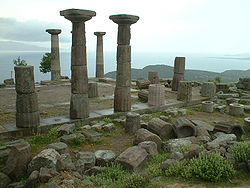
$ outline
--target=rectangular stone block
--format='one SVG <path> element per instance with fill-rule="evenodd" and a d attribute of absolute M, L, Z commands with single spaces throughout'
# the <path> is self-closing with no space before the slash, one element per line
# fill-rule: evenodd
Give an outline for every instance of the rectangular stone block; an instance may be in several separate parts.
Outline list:
<path fill-rule="evenodd" d="M 21 113 L 17 112 L 16 115 L 16 127 L 20 128 L 24 128 L 35 127 L 39 126 L 40 122 L 40 114 L 38 110 L 37 112 L 25 113 Z"/>
<path fill-rule="evenodd" d="M 33 93 L 35 92 L 34 75 L 34 67 L 32 66 L 16 66 L 14 67 L 15 71 L 15 81 L 16 83 L 15 88 L 17 93 L 24 94 Z"/>
<path fill-rule="evenodd" d="M 26 113 L 37 112 L 38 110 L 38 102 L 37 95 L 36 93 L 26 94 L 18 94 L 17 92 L 16 105 L 16 111 L 20 113 Z"/>
<path fill-rule="evenodd" d="M 131 109 L 131 98 L 130 87 L 117 87 L 115 88 L 114 105 L 114 111 L 119 112 L 123 112 L 130 111 Z"/>
<path fill-rule="evenodd" d="M 73 94 L 71 95 L 70 108 L 70 118 L 73 119 L 84 119 L 88 117 L 89 115 L 89 105 L 88 94 Z"/>
<path fill-rule="evenodd" d="M 87 70 L 87 66 L 71 66 L 71 71 L 72 76 L 71 81 L 71 92 L 75 94 L 87 94 L 88 92 L 88 79 Z"/>
<path fill-rule="evenodd" d="M 131 62 L 131 46 L 129 45 L 118 45 L 117 48 L 117 56 L 116 58 L 117 62 Z"/>
<path fill-rule="evenodd" d="M 177 95 L 177 100 L 183 101 L 186 102 L 190 102 L 192 99 L 192 82 L 190 81 L 180 81 L 179 83 Z"/>
<path fill-rule="evenodd" d="M 118 86 L 125 86 L 130 87 L 131 83 L 131 63 L 129 62 L 118 62 L 117 67 L 116 84 Z"/>
<path fill-rule="evenodd" d="M 153 84 L 149 85 L 149 91 L 148 100 L 148 104 L 154 106 L 160 106 L 165 105 L 165 87 L 159 84 Z"/>

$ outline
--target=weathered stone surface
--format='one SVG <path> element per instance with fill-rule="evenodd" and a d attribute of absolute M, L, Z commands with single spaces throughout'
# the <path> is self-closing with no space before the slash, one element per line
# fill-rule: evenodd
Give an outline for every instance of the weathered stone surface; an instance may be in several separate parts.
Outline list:
<path fill-rule="evenodd" d="M 66 143 L 68 143 L 75 139 L 80 138 L 85 138 L 83 137 L 85 136 L 80 133 L 74 133 L 76 134 L 65 135 L 61 137 L 60 136 L 60 141 Z"/>
<path fill-rule="evenodd" d="M 18 94 L 17 92 L 16 105 L 16 111 L 19 113 L 26 113 L 37 112 L 38 110 L 38 102 L 37 93 L 22 94 Z"/>
<path fill-rule="evenodd" d="M 218 92 L 217 95 L 218 98 L 221 99 L 236 98 L 240 97 L 239 96 L 239 94 L 237 93 L 222 93 Z"/>
<path fill-rule="evenodd" d="M 144 78 L 139 78 L 136 80 L 136 84 L 139 89 L 148 89 L 148 88 L 151 83 L 148 79 Z"/>
<path fill-rule="evenodd" d="M 157 145 L 155 142 L 151 141 L 146 141 L 139 143 L 138 146 L 146 150 L 149 155 L 156 155 L 158 154 Z"/>
<path fill-rule="evenodd" d="M 28 165 L 32 158 L 31 150 L 30 145 L 29 143 L 23 140 L 20 140 L 22 141 L 11 144 L 7 146 L 10 150 L 10 152 L 7 160 L 6 165 L 5 173 L 14 179 L 19 177 L 26 173 Z"/>
<path fill-rule="evenodd" d="M 115 89 L 114 107 L 114 111 L 119 112 L 123 112 L 130 111 L 131 109 L 131 98 L 130 87 L 121 87 L 117 86 Z"/>
<path fill-rule="evenodd" d="M 71 159 L 71 157 L 69 153 L 64 153 L 66 154 L 62 154 L 56 165 L 58 170 L 60 171 L 63 170 L 72 170 L 72 171 L 76 170 L 76 168 L 74 164 Z"/>
<path fill-rule="evenodd" d="M 148 102 L 148 98 L 149 92 L 146 90 L 142 90 L 138 91 L 138 98 L 146 102 Z"/>
<path fill-rule="evenodd" d="M 34 75 L 34 67 L 32 66 L 16 66 L 14 67 L 15 71 L 15 79 L 16 83 L 15 88 L 16 88 L 16 92 L 20 94 L 28 94 L 33 93 L 35 92 Z"/>
<path fill-rule="evenodd" d="M 117 49 L 117 58 L 116 56 L 117 63 L 117 67 L 116 84 L 114 96 L 114 111 L 119 112 L 131 111 L 131 96 L 130 92 L 131 80 L 131 52 L 130 39 L 131 35 L 130 30 L 130 25 L 136 23 L 139 19 L 139 17 L 137 16 L 122 14 L 118 15 L 112 15 L 109 17 L 113 22 L 118 24 Z"/>
<path fill-rule="evenodd" d="M 68 134 L 72 133 L 75 129 L 75 124 L 64 124 L 60 126 L 57 130 L 60 135 Z"/>
<path fill-rule="evenodd" d="M 126 116 L 125 127 L 125 132 L 128 133 L 134 133 L 139 129 L 141 128 L 140 121 L 140 114 L 138 114 L 134 112 L 128 112 Z"/>
<path fill-rule="evenodd" d="M 148 80 L 149 80 L 151 84 L 159 84 L 160 83 L 159 80 L 158 72 L 154 71 L 149 71 L 148 74 Z"/>
<path fill-rule="evenodd" d="M 175 164 L 178 163 L 178 160 L 172 159 L 169 159 L 165 160 L 163 163 L 162 161 L 161 168 L 163 171 L 167 170 L 170 166 Z"/>
<path fill-rule="evenodd" d="M 216 92 L 222 91 L 223 93 L 227 93 L 229 90 L 229 85 L 226 83 L 216 83 Z"/>
<path fill-rule="evenodd" d="M 179 83 L 180 81 L 184 80 L 185 64 L 185 57 L 176 57 L 174 63 L 174 72 L 172 84 L 172 91 L 178 91 Z"/>
<path fill-rule="evenodd" d="M 211 98 L 215 96 L 216 91 L 216 87 L 215 83 L 211 82 L 204 82 L 203 84 L 202 82 L 201 91 L 201 96 L 204 97 L 209 97 Z"/>
<path fill-rule="evenodd" d="M 0 149 L 0 161 L 3 161 L 1 162 L 6 163 L 7 160 L 10 152 L 11 151 L 10 148 L 9 148 L 6 146 L 1 146 Z"/>
<path fill-rule="evenodd" d="M 39 171 L 36 170 L 32 172 L 28 178 L 26 184 L 25 183 L 25 188 L 37 188 L 39 183 Z"/>
<path fill-rule="evenodd" d="M 153 133 L 157 134 L 159 136 L 163 139 L 169 139 L 174 137 L 174 131 L 172 125 L 172 124 L 166 122 L 158 118 L 154 118 L 152 119 L 148 122 L 148 126 L 147 129 Z"/>
<path fill-rule="evenodd" d="M 98 93 L 98 84 L 95 82 L 91 82 L 89 83 L 88 84 L 88 97 L 90 98 L 94 98 L 99 96 Z"/>
<path fill-rule="evenodd" d="M 214 103 L 211 101 L 203 101 L 202 104 L 202 111 L 208 113 L 212 113 L 214 108 Z"/>
<path fill-rule="evenodd" d="M 194 124 L 190 121 L 188 119 L 182 118 L 177 118 L 173 125 L 174 130 L 177 137 L 177 138 L 181 138 L 185 137 L 194 136 L 196 135 L 196 128 Z"/>
<path fill-rule="evenodd" d="M 200 146 L 197 144 L 191 144 L 189 147 L 189 151 L 184 153 L 184 158 L 187 159 L 191 159 L 195 157 L 197 157 L 200 155 L 198 154 L 204 151 L 204 148 Z"/>
<path fill-rule="evenodd" d="M 250 117 L 246 117 L 248 118 L 244 118 L 244 128 L 245 132 L 250 132 Z M 0 149 L 0 151 L 1 151 L 1 150 Z"/>
<path fill-rule="evenodd" d="M 152 84 L 150 85 L 149 86 L 148 103 L 149 105 L 156 106 L 160 106 L 165 105 L 165 87 L 159 84 Z"/>
<path fill-rule="evenodd" d="M 172 91 L 178 91 L 179 86 L 179 82 L 184 80 L 184 74 L 182 74 L 174 73 L 172 84 Z"/>
<path fill-rule="evenodd" d="M 47 33 L 51 34 L 51 80 L 57 80 L 61 79 L 60 66 L 60 62 L 59 45 L 59 39 L 58 35 L 62 32 L 61 31 L 60 29 L 47 29 L 46 32 L 49 32 Z"/>
<path fill-rule="evenodd" d="M 244 131 L 243 130 L 242 126 L 238 124 L 229 123 L 225 122 L 219 122 L 215 124 L 214 129 L 215 132 L 223 132 L 228 134 L 232 134 L 236 135 L 237 139 L 237 141 L 238 139 L 239 141 L 242 136 Z"/>
<path fill-rule="evenodd" d="M 89 115 L 89 105 L 88 94 L 71 94 L 70 111 L 70 117 L 73 119 L 83 119 L 88 117 Z"/>
<path fill-rule="evenodd" d="M 170 158 L 176 160 L 180 161 L 180 160 L 184 159 L 184 157 L 183 153 L 179 152 L 172 152 Z"/>
<path fill-rule="evenodd" d="M 91 168 L 87 170 L 86 170 L 84 174 L 88 176 L 96 175 L 106 169 L 106 167 L 95 166 Z"/>
<path fill-rule="evenodd" d="M 191 120 L 192 122 L 193 123 L 197 126 L 203 127 L 208 131 L 213 131 L 214 130 L 214 126 L 211 125 L 204 121 L 198 120 Z"/>
<path fill-rule="evenodd" d="M 82 151 L 78 152 L 76 156 L 78 160 L 80 160 L 84 163 L 84 167 L 85 171 L 87 169 L 93 168 L 91 167 L 95 166 L 96 161 L 95 154 L 92 152 L 85 152 Z"/>
<path fill-rule="evenodd" d="M 16 115 L 16 126 L 20 128 L 23 128 L 36 127 L 40 125 L 40 114 L 38 110 L 37 112 L 25 113 L 26 112 L 22 113 L 17 112 Z"/>
<path fill-rule="evenodd" d="M 68 144 L 66 144 L 63 142 L 56 142 L 58 143 L 53 143 L 48 145 L 48 148 L 54 149 L 60 154 L 62 154 L 69 153 L 69 149 L 67 145 Z"/>
<path fill-rule="evenodd" d="M 0 187 L 3 188 L 7 188 L 7 186 L 11 183 L 11 179 L 5 174 L 1 172 L 0 173 Z"/>
<path fill-rule="evenodd" d="M 71 78 L 71 90 L 72 94 L 87 94 L 88 92 L 88 78 L 86 77 L 83 78 L 84 72 L 86 75 L 87 70 L 87 66 L 86 65 L 82 65 L 74 66 L 72 64 L 71 68 L 72 76 L 75 76 Z"/>
<path fill-rule="evenodd" d="M 56 164 L 57 162 L 60 158 L 60 154 L 54 149 L 46 149 L 42 151 L 32 159 L 28 166 L 28 173 L 30 173 L 36 170 L 39 171 L 41 167 L 45 167 L 49 168 L 56 169 Z"/>
<path fill-rule="evenodd" d="M 102 134 L 90 129 L 88 130 L 83 130 L 82 133 L 90 142 L 96 142 L 102 139 L 103 138 Z"/>
<path fill-rule="evenodd" d="M 51 170 L 45 167 L 41 167 L 39 173 L 39 181 L 42 183 L 47 183 L 49 180 L 50 179 L 53 177 L 50 171 Z"/>
<path fill-rule="evenodd" d="M 179 138 L 181 139 L 173 139 L 169 140 L 166 142 L 168 151 L 170 152 L 174 152 L 179 150 L 180 148 L 185 147 L 186 147 L 192 144 L 192 143 L 189 139 L 183 138 Z"/>
<path fill-rule="evenodd" d="M 134 144 L 138 144 L 144 141 L 152 141 L 156 143 L 157 145 L 158 152 L 159 151 L 160 151 L 162 143 L 162 142 L 161 138 L 157 135 L 145 129 L 141 128 L 142 129 L 138 129 L 135 134 Z"/>
<path fill-rule="evenodd" d="M 177 95 L 177 100 L 178 100 L 186 102 L 190 102 L 192 99 L 192 82 L 188 81 L 180 81 L 179 83 Z"/>
<path fill-rule="evenodd" d="M 107 33 L 105 32 L 94 32 L 94 33 L 97 37 L 96 54 L 96 78 L 103 78 L 104 76 L 104 65 L 103 48 L 103 36 Z"/>
<path fill-rule="evenodd" d="M 145 149 L 140 148 L 142 147 L 136 146 L 132 146 L 134 147 L 130 147 L 120 154 L 116 159 L 117 162 L 121 164 L 126 168 L 130 170 L 136 171 L 143 167 L 147 159 L 148 154 Z"/>
<path fill-rule="evenodd" d="M 208 132 L 204 127 L 200 126 L 196 126 L 196 136 L 208 136 L 209 137 L 210 136 Z"/>
<path fill-rule="evenodd" d="M 237 103 L 233 103 L 229 105 L 229 114 L 233 116 L 243 116 L 244 114 L 244 105 L 242 105 Z"/>
<path fill-rule="evenodd" d="M 116 154 L 111 150 L 98 150 L 95 152 L 96 164 L 98 166 L 106 166 L 115 160 L 116 156 Z"/>
<path fill-rule="evenodd" d="M 219 148 L 221 144 L 227 144 L 229 142 L 234 141 L 236 140 L 236 136 L 233 134 L 220 134 L 217 138 L 212 141 L 207 143 L 206 148 L 209 150 L 217 148 Z"/>
<path fill-rule="evenodd" d="M 114 123 L 107 123 L 109 124 L 105 124 L 102 128 L 104 129 L 102 130 L 109 131 L 115 128 L 115 127 Z"/>

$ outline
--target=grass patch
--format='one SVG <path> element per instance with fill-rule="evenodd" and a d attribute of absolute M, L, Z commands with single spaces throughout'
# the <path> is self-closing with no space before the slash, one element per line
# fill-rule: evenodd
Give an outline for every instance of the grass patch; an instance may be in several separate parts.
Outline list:
<path fill-rule="evenodd" d="M 163 116 L 167 115 L 163 112 L 156 112 L 158 113 L 154 113 L 150 114 L 150 116 L 143 118 L 143 121 L 148 122 L 152 119 L 155 118 L 160 118 L 158 117 Z"/>
<path fill-rule="evenodd" d="M 113 123 L 113 120 L 107 117 L 103 118 L 103 120 L 105 123 L 106 124 Z"/>
<path fill-rule="evenodd" d="M 139 188 L 146 187 L 144 186 L 148 183 L 147 179 L 140 175 L 135 173 L 131 173 L 123 168 L 120 164 L 114 163 L 113 163 L 103 171 L 100 173 L 96 175 L 91 176 L 87 177 L 97 186 L 100 186 L 112 188 Z"/>
<path fill-rule="evenodd" d="M 145 168 L 145 169 L 151 177 L 154 177 L 161 176 L 165 173 L 161 170 L 160 166 L 161 168 L 161 163 L 166 160 L 166 159 L 170 157 L 170 153 L 167 153 L 163 152 L 157 155 L 150 156 Z"/>
<path fill-rule="evenodd" d="M 67 143 L 68 145 L 69 146 L 73 148 L 76 148 L 82 146 L 84 144 L 88 143 L 87 139 L 84 137 L 77 137 L 79 138 L 75 138 L 71 140 Z"/>

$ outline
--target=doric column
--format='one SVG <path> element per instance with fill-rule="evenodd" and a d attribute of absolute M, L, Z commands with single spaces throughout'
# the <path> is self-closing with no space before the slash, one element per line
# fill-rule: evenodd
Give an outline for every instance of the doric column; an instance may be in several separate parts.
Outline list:
<path fill-rule="evenodd" d="M 60 29 L 47 29 L 46 32 L 49 32 L 47 33 L 51 34 L 51 67 L 51 80 L 59 80 L 61 78 L 60 63 L 59 45 L 59 39 L 58 35 L 62 32 L 61 31 Z"/>
<path fill-rule="evenodd" d="M 98 36 L 97 37 L 96 54 L 96 78 L 103 78 L 104 76 L 104 65 L 103 48 L 103 35 L 107 34 L 105 33 L 107 32 L 94 32 L 94 35 Z"/>
<path fill-rule="evenodd" d="M 175 58 L 174 67 L 174 73 L 172 83 L 172 91 L 176 91 L 178 90 L 179 82 L 183 80 L 184 80 L 185 64 L 185 57 L 177 57 Z"/>
<path fill-rule="evenodd" d="M 85 22 L 89 20 L 97 14 L 94 11 L 78 9 L 69 9 L 60 11 L 60 15 L 64 17 L 72 22 L 72 37 L 71 60 L 71 90 L 70 113 L 70 119 L 83 119 L 89 117 L 89 112 L 88 89 L 88 81 L 87 66 L 86 47 L 85 26 Z"/>
<path fill-rule="evenodd" d="M 130 91 L 131 83 L 131 50 L 130 41 L 131 35 L 130 30 L 130 26 L 135 23 L 139 20 L 139 17 L 137 16 L 122 14 L 118 15 L 113 15 L 109 17 L 113 22 L 118 24 L 117 51 L 117 66 L 116 83 L 114 101 L 114 111 L 121 112 L 130 111 L 131 109 L 131 95 Z"/>
<path fill-rule="evenodd" d="M 40 122 L 40 116 L 39 112 L 38 105 L 37 93 L 35 92 L 34 73 L 34 67 L 32 66 L 16 66 L 14 67 L 15 71 L 15 83 L 16 83 L 15 87 L 17 95 L 16 102 L 16 126 L 22 128 L 33 127 L 35 127 L 39 126 Z"/>

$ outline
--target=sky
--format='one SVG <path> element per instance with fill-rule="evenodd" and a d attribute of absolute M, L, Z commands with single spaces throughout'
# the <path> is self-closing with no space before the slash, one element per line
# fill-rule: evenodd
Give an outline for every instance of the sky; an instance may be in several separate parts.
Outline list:
<path fill-rule="evenodd" d="M 72 24 L 59 14 L 60 10 L 74 8 L 92 10 L 96 12 L 96 16 L 86 22 L 86 27 L 87 49 L 94 52 L 96 45 L 96 37 L 93 33 L 96 31 L 105 31 L 104 42 L 104 49 L 107 51 L 116 51 L 117 29 L 117 24 L 113 23 L 109 18 L 110 15 L 119 14 L 129 14 L 136 15 L 140 17 L 139 21 L 131 26 L 131 43 L 133 51 L 144 52 L 173 52 L 196 53 L 220 53 L 229 54 L 250 53 L 250 13 L 249 9 L 250 5 L 250 0 L 122 0 L 22 0 L 0 0 L 0 41 L 20 42 L 50 48 L 50 35 L 44 31 L 47 29 L 62 29 L 60 36 L 60 47 L 64 50 L 70 50 L 71 44 L 71 32 Z"/>

